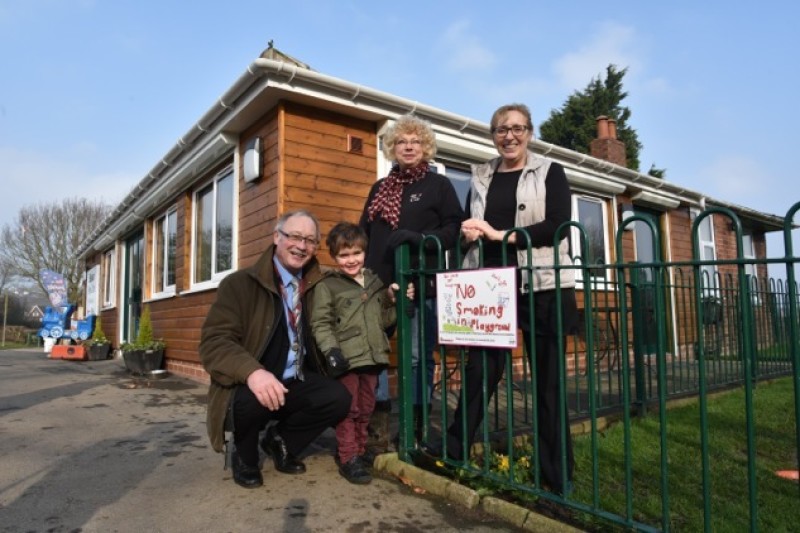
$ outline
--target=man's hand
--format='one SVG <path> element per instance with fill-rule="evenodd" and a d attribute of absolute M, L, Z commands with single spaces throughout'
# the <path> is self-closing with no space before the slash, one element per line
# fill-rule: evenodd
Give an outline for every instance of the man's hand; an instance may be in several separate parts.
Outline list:
<path fill-rule="evenodd" d="M 261 404 L 271 411 L 276 411 L 285 404 L 285 394 L 289 391 L 284 386 L 281 381 L 276 378 L 275 375 L 263 369 L 259 369 L 250 374 L 247 379 L 247 385 Z"/>

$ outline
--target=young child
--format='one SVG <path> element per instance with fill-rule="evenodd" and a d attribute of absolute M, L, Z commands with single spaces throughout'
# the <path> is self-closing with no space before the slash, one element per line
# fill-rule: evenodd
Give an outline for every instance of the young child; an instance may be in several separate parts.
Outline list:
<path fill-rule="evenodd" d="M 375 407 L 375 390 L 379 372 L 388 365 L 390 346 L 385 330 L 396 322 L 395 300 L 394 293 L 399 287 L 395 284 L 386 289 L 377 275 L 364 268 L 367 236 L 358 225 L 340 221 L 329 233 L 326 243 L 338 269 L 330 273 L 313 288 L 310 324 L 318 349 L 325 355 L 337 350 L 350 362 L 350 369 L 338 379 L 353 396 L 349 414 L 336 426 L 337 458 L 340 474 L 351 483 L 364 484 L 371 482 L 371 461 L 365 455 L 370 417 Z"/>

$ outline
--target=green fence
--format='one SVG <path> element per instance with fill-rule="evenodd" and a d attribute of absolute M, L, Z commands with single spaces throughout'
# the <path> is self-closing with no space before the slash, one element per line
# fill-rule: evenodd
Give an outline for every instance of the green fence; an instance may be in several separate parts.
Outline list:
<path fill-rule="evenodd" d="M 553 494 L 541 483 L 536 455 L 530 451 L 538 436 L 536 379 L 532 381 L 529 358 L 519 351 L 508 352 L 504 378 L 488 405 L 470 457 L 462 461 L 439 458 L 451 474 L 471 478 L 471 483 L 530 496 L 613 527 L 640 530 L 680 530 L 669 505 L 681 461 L 685 443 L 670 440 L 669 409 L 673 400 L 684 399 L 696 407 L 699 417 L 693 444 L 697 462 L 696 498 L 702 507 L 702 524 L 684 525 L 683 530 L 721 530 L 714 506 L 715 492 L 725 488 L 712 485 L 710 472 L 719 448 L 710 446 L 719 422 L 709 410 L 709 397 L 718 391 L 743 390 L 741 444 L 725 451 L 742 463 L 746 476 L 734 481 L 741 487 L 749 531 L 758 531 L 763 503 L 755 477 L 760 457 L 755 443 L 758 425 L 753 404 L 753 389 L 763 381 L 790 377 L 792 394 L 785 401 L 787 426 L 793 428 L 794 463 L 787 466 L 796 471 L 800 440 L 800 376 L 798 360 L 798 288 L 794 273 L 798 262 L 792 251 L 791 230 L 798 203 L 785 216 L 785 256 L 767 259 L 744 259 L 741 224 L 733 211 L 712 207 L 696 217 L 692 227 L 693 261 L 671 262 L 661 260 L 661 235 L 652 220 L 638 215 L 626 220 L 615 237 L 617 263 L 599 266 L 586 254 L 586 230 L 578 223 L 566 223 L 559 231 L 579 236 L 573 242 L 575 265 L 556 267 L 574 269 L 580 279 L 577 289 L 581 320 L 577 333 L 566 335 L 560 369 L 560 415 L 572 425 L 573 435 L 582 434 L 591 453 L 576 463 L 574 494 Z M 468 347 L 434 344 L 436 370 L 432 379 L 433 401 L 422 408 L 422 440 L 447 443 L 446 427 L 459 401 Z M 426 313 L 432 312 L 422 305 L 415 316 L 410 303 L 400 299 L 398 336 L 400 407 L 400 457 L 412 462 L 416 448 L 411 397 L 411 351 L 425 352 L 424 334 L 412 339 L 410 332 L 412 319 L 422 331 Z M 435 238 L 425 238 L 429 248 L 439 246 L 437 262 L 418 257 L 413 269 L 406 245 L 397 250 L 397 269 L 401 284 L 414 280 L 422 298 L 431 297 L 429 280 L 462 264 L 459 250 L 445 255 Z M 700 260 L 698 225 L 712 213 L 729 219 L 736 233 L 737 258 L 712 261 Z M 626 226 L 645 223 L 651 231 L 654 261 L 641 264 L 625 257 L 623 243 Z M 618 464 L 620 505 L 605 506 L 599 479 L 608 463 Z M 658 488 L 646 498 L 637 492 L 637 475 L 643 460 L 657 466 Z M 610 457 L 602 442 L 609 423 L 622 427 L 622 440 L 617 457 Z M 774 262 L 785 265 L 788 279 L 780 281 L 751 274 Z M 640 449 L 638 420 L 656 437 L 647 450 Z M 640 506 L 652 505 L 657 500 L 659 520 L 644 519 Z M 797 484 L 787 484 L 796 505 L 800 500 Z M 786 511 L 797 513 L 797 506 Z"/>

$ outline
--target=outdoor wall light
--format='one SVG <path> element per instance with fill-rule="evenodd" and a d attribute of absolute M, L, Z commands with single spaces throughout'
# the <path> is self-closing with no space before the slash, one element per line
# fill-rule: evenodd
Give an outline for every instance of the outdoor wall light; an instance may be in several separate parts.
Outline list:
<path fill-rule="evenodd" d="M 262 174 L 261 153 L 261 141 L 260 137 L 254 137 L 248 141 L 243 157 L 243 176 L 245 182 L 250 183 L 260 178 Z"/>

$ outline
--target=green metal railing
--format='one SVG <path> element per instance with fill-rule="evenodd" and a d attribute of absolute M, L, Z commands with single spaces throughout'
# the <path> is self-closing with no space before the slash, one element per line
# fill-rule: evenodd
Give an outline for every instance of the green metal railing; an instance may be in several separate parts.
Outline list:
<path fill-rule="evenodd" d="M 644 531 L 671 530 L 670 450 L 675 444 L 668 439 L 668 401 L 680 398 L 696 398 L 698 409 L 704 531 L 715 531 L 709 438 L 709 396 L 719 390 L 744 390 L 745 450 L 731 450 L 732 454 L 743 453 L 747 468 L 746 488 L 750 531 L 758 531 L 759 498 L 756 471 L 758 460 L 752 391 L 759 381 L 791 376 L 794 391 L 792 420 L 796 429 L 794 447 L 800 452 L 800 390 L 798 294 L 791 234 L 798 203 L 787 212 L 784 226 L 785 256 L 768 259 L 744 259 L 741 222 L 729 208 L 711 208 L 698 215 L 691 226 L 693 261 L 662 261 L 661 234 L 651 218 L 636 215 L 623 222 L 615 237 L 616 263 L 598 266 L 588 254 L 586 229 L 572 221 L 559 228 L 559 235 L 574 234 L 575 265 L 556 265 L 558 289 L 563 271 L 573 269 L 580 280 L 577 287 L 581 317 L 578 331 L 559 336 L 563 355 L 559 362 L 561 422 L 581 423 L 590 441 L 593 461 L 575 476 L 591 481 L 588 499 L 550 493 L 539 478 L 538 455 L 520 451 L 520 443 L 538 443 L 537 384 L 531 377 L 536 355 L 508 351 L 504 378 L 485 410 L 471 456 L 457 462 L 442 457 L 443 463 L 476 479 L 557 503 L 615 525 Z M 423 390 L 434 385 L 433 405 L 423 407 L 423 440 L 447 439 L 445 430 L 459 401 L 463 401 L 463 369 L 467 359 L 468 347 L 437 345 L 433 347 L 437 367 L 433 385 L 422 368 Z M 634 475 L 639 453 L 631 425 L 635 418 L 657 420 L 660 515 L 660 523 L 640 522 Z M 414 459 L 415 441 L 411 395 L 411 343 L 424 353 L 423 336 L 411 339 L 412 302 L 398 299 L 398 377 L 400 401 L 400 458 L 410 462 Z M 622 457 L 624 509 L 603 509 L 599 479 L 600 436 L 608 420 L 617 420 L 623 427 Z M 425 294 L 428 279 L 440 273 L 459 269 L 463 259 L 460 249 L 446 254 L 436 238 L 426 236 L 423 248 L 436 249 L 435 260 L 420 254 L 413 269 L 407 245 L 399 248 L 396 257 L 399 284 L 415 281 L 420 299 L 435 295 Z M 736 259 L 700 260 L 699 224 L 711 214 L 729 219 L 736 238 Z M 642 263 L 625 258 L 625 228 L 643 223 L 652 235 L 652 262 Z M 748 275 L 747 269 L 777 263 L 786 266 L 787 280 L 781 281 Z M 506 235 L 503 246 L 514 231 L 519 242 L 531 242 L 524 230 L 513 229 Z M 425 306 L 421 306 L 414 320 L 424 320 Z M 557 291 L 556 308 L 561 309 L 561 291 Z M 527 293 L 530 310 L 536 293 Z M 532 311 L 526 318 L 532 326 L 536 319 Z M 563 331 L 560 311 L 557 319 L 559 331 Z"/>

